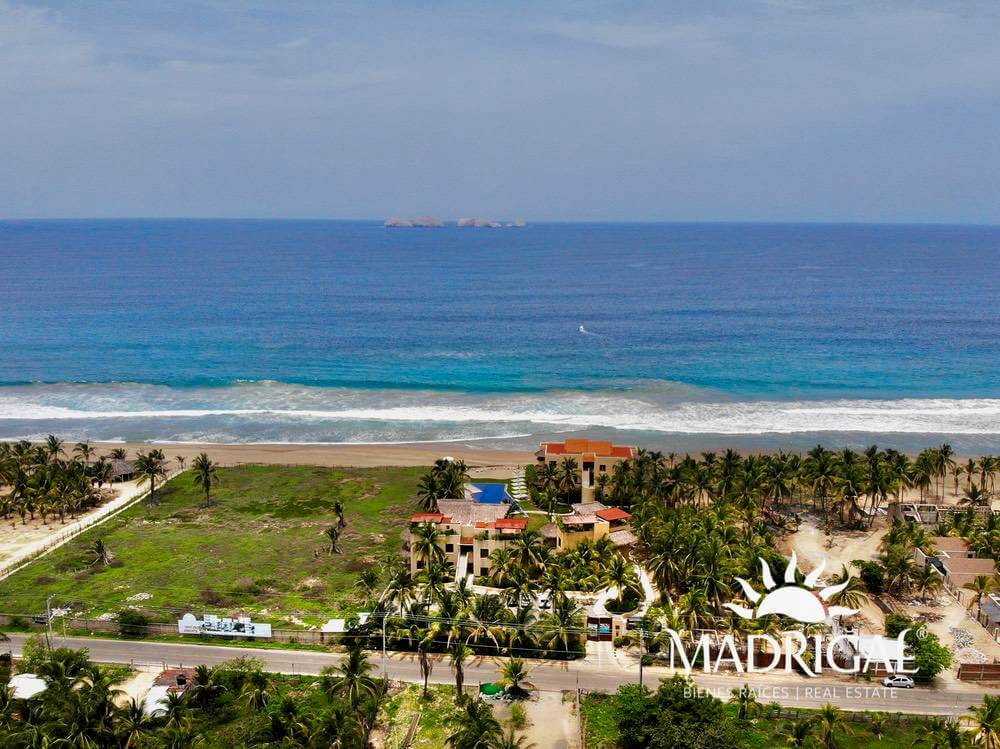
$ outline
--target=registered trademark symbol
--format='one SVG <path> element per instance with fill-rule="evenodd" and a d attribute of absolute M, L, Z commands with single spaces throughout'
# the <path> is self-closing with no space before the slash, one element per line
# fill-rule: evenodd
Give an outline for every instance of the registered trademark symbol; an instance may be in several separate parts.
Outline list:
<path fill-rule="evenodd" d="M 928 635 L 927 626 L 921 626 L 916 630 L 916 634 L 917 638 L 921 640 L 925 639 Z"/>

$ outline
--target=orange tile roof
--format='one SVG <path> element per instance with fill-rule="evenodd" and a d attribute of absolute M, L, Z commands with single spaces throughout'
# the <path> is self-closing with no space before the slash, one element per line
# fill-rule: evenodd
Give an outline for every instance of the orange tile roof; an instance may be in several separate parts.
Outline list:
<path fill-rule="evenodd" d="M 609 522 L 617 520 L 623 520 L 631 518 L 631 514 L 619 508 L 609 508 L 607 509 L 600 510 L 595 513 L 597 517 Z"/>
<path fill-rule="evenodd" d="M 553 455 L 574 454 L 587 455 L 587 459 L 591 459 L 589 454 L 602 457 L 630 458 L 634 456 L 635 448 L 628 446 L 617 446 L 608 441 L 596 441 L 584 439 L 568 439 L 562 443 L 543 443 L 544 453 Z"/>
<path fill-rule="evenodd" d="M 423 522 L 440 523 L 444 520 L 444 516 L 440 513 L 416 513 L 411 518 L 411 522 Z"/>

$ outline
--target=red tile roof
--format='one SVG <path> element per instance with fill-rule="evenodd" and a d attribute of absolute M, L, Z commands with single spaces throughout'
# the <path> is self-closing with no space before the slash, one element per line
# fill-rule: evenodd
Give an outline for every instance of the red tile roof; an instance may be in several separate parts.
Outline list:
<path fill-rule="evenodd" d="M 417 513 L 412 516 L 411 522 L 424 522 L 439 523 L 444 520 L 444 516 L 440 513 Z"/>
<path fill-rule="evenodd" d="M 562 443 L 543 443 L 542 448 L 546 454 L 556 455 L 573 454 L 586 455 L 587 459 L 591 459 L 590 454 L 600 457 L 630 458 L 634 456 L 635 447 L 614 445 L 608 441 L 595 441 L 584 439 L 569 439 Z"/>
<path fill-rule="evenodd" d="M 511 529 L 522 530 L 526 529 L 527 523 L 527 518 L 504 518 L 496 521 L 495 524 L 495 528 L 500 529 Z"/>
<path fill-rule="evenodd" d="M 609 522 L 617 520 L 623 520 L 631 518 L 631 514 L 619 508 L 609 508 L 607 509 L 600 510 L 595 513 L 597 517 Z"/>
<path fill-rule="evenodd" d="M 480 529 L 518 530 L 524 530 L 527 525 L 527 519 L 523 518 L 501 518 L 494 521 L 486 522 L 477 522 L 475 528 Z"/>

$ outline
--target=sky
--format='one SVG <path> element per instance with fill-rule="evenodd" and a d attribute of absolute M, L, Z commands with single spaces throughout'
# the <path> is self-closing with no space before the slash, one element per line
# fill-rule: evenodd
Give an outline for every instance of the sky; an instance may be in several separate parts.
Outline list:
<path fill-rule="evenodd" d="M 539 220 L 1000 222 L 1000 5 L 994 2 L 800 2 L 789 0 L 722 2 L 517 2 L 369 2 L 127 0 L 27 2 L 0 0 L 0 217 L 281 217 L 364 218 L 427 215 Z"/>

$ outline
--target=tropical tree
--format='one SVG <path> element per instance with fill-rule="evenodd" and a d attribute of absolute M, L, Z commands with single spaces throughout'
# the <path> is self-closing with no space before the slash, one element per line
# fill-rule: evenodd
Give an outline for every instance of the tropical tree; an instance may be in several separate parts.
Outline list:
<path fill-rule="evenodd" d="M 838 732 L 846 735 L 849 731 L 842 711 L 831 704 L 827 703 L 818 709 L 813 718 L 819 740 L 824 749 L 838 749 L 837 737 Z"/>
<path fill-rule="evenodd" d="M 493 745 L 502 737 L 502 729 L 498 720 L 494 717 L 491 707 L 481 700 L 467 700 L 462 714 L 454 718 L 452 722 L 454 729 L 446 740 L 446 745 L 452 749 L 492 749 Z"/>
<path fill-rule="evenodd" d="M 194 484 L 202 488 L 205 496 L 205 507 L 211 506 L 211 490 L 213 486 L 218 484 L 220 480 L 218 475 L 217 464 L 210 459 L 206 452 L 201 452 L 194 460 L 192 464 Z"/>
<path fill-rule="evenodd" d="M 338 666 L 325 667 L 321 672 L 321 688 L 328 696 L 340 696 L 345 697 L 353 708 L 357 708 L 364 696 L 373 697 L 377 689 L 377 682 L 368 674 L 375 668 L 368 660 L 366 653 L 358 646 L 352 646 L 348 652 L 348 657 Z"/>
<path fill-rule="evenodd" d="M 156 492 L 157 481 L 166 478 L 165 457 L 161 449 L 153 449 L 147 453 L 139 452 L 136 457 L 135 464 L 135 472 L 139 476 L 140 482 L 148 484 L 150 493 L 150 501 L 155 504 L 158 500 Z"/>
<path fill-rule="evenodd" d="M 729 703 L 737 706 L 737 716 L 739 720 L 749 720 L 755 715 L 759 708 L 759 704 L 756 698 L 756 694 L 749 686 L 749 684 L 745 684 L 740 688 L 735 688 L 731 690 L 731 695 Z"/>
<path fill-rule="evenodd" d="M 518 657 L 511 657 L 502 665 L 499 671 L 502 678 L 502 682 L 507 692 L 516 697 L 525 696 L 527 693 L 521 685 L 525 684 L 534 689 L 534 685 L 528 680 L 529 673 L 523 659 Z"/>
<path fill-rule="evenodd" d="M 338 524 L 325 529 L 324 534 L 330 541 L 329 551 L 329 555 L 340 554 L 341 550 L 338 544 L 340 536 L 341 530 Z"/>
<path fill-rule="evenodd" d="M 460 703 L 463 698 L 464 670 L 464 664 L 472 655 L 472 651 L 463 641 L 457 641 L 452 646 L 450 652 L 450 661 L 455 674 L 456 703 Z"/>
<path fill-rule="evenodd" d="M 963 588 L 972 592 L 972 597 L 966 608 L 971 609 L 974 604 L 977 606 L 977 617 L 981 612 L 981 605 L 982 599 L 998 588 L 998 583 L 996 577 L 984 575 L 978 575 L 973 581 L 962 586 Z"/>
<path fill-rule="evenodd" d="M 1000 749 L 1000 696 L 990 695 L 984 695 L 982 704 L 970 706 L 966 718 L 972 725 L 969 735 L 973 745 L 984 747 L 984 749 Z"/>

